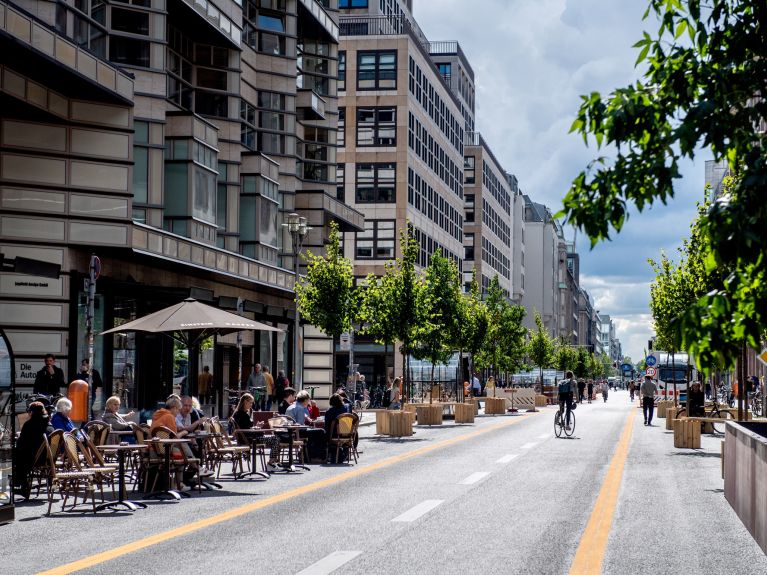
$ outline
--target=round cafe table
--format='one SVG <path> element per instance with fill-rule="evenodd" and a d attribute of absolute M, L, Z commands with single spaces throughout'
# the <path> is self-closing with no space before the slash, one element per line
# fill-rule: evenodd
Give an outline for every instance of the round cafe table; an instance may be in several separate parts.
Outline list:
<path fill-rule="evenodd" d="M 280 466 L 285 473 L 296 473 L 298 472 L 296 468 L 300 468 L 309 471 L 310 468 L 301 464 L 294 464 L 293 450 L 294 438 L 294 432 L 303 429 L 311 429 L 311 426 L 296 424 L 291 424 L 289 425 L 284 425 L 272 428 L 273 430 L 278 431 L 287 432 L 289 448 L 289 460 L 287 464 L 281 464 Z"/>
<path fill-rule="evenodd" d="M 144 444 L 122 444 L 118 445 L 101 445 L 96 447 L 101 451 L 107 452 L 116 452 L 118 461 L 118 480 L 119 484 L 118 499 L 100 504 L 96 509 L 99 510 L 110 508 L 115 509 L 123 508 L 134 511 L 140 508 L 145 508 L 148 506 L 141 502 L 127 499 L 126 493 L 125 472 L 125 454 L 129 452 L 137 452 L 148 449 L 148 445 Z"/>
<path fill-rule="evenodd" d="M 270 475 L 266 468 L 263 472 L 257 471 L 257 462 L 258 440 L 271 431 L 270 429 L 258 428 L 252 427 L 254 428 L 238 428 L 236 431 L 237 434 L 241 434 L 245 437 L 248 438 L 251 444 L 251 471 L 238 474 L 236 478 L 239 479 L 246 476 L 258 476 L 268 480 Z"/>

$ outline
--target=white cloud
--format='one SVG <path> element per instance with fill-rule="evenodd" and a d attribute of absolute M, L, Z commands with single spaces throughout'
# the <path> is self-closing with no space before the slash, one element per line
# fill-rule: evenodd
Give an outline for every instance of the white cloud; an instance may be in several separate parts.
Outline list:
<path fill-rule="evenodd" d="M 505 168 L 517 176 L 523 191 L 557 212 L 573 178 L 599 153 L 584 146 L 581 137 L 567 133 L 580 104 L 580 95 L 594 91 L 607 92 L 635 81 L 642 72 L 634 67 L 637 51 L 632 46 L 646 29 L 653 33 L 657 28 L 655 23 L 640 20 L 648 2 L 644 0 L 477 0 L 415 0 L 415 17 L 430 40 L 458 40 L 474 69 L 477 94 L 477 127 Z M 649 284 L 653 276 L 647 258 L 659 259 L 663 249 L 672 257 L 688 231 L 697 200 L 702 199 L 704 170 L 701 162 L 684 162 L 681 168 L 684 178 L 678 182 L 676 196 L 666 207 L 659 203 L 641 214 L 632 213 L 620 234 L 590 250 L 588 241 L 580 234 L 577 238 L 582 282 L 599 304 L 598 309 L 616 319 L 617 333 L 627 353 L 637 360 L 651 332 L 648 304 Z"/>

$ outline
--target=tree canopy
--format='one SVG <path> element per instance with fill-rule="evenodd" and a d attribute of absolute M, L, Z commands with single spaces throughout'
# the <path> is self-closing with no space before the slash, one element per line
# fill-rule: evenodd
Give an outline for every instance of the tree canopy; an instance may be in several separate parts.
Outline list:
<path fill-rule="evenodd" d="M 680 160 L 693 157 L 701 147 L 713 153 L 716 160 L 724 160 L 741 176 L 699 218 L 700 231 L 708 238 L 701 255 L 707 271 L 723 268 L 729 271 L 724 284 L 700 297 L 689 308 L 680 327 L 684 341 L 702 345 L 697 358 L 705 364 L 721 362 L 730 367 L 742 341 L 757 347 L 767 319 L 767 206 L 763 191 L 767 182 L 767 135 L 764 129 L 767 103 L 762 96 L 767 75 L 767 34 L 763 33 L 767 16 L 767 2 L 759 0 L 650 0 L 645 19 L 652 15 L 660 23 L 656 34 L 646 33 L 635 45 L 639 52 L 636 64 L 646 67 L 642 80 L 604 96 L 597 91 L 585 96 L 571 130 L 581 134 L 587 143 L 591 137 L 600 149 L 609 148 L 608 154 L 596 158 L 576 177 L 563 202 L 568 221 L 584 230 L 594 243 L 610 236 L 611 228 L 620 232 L 632 205 L 641 211 L 658 200 L 665 203 L 674 195 L 674 181 L 680 177 Z"/>

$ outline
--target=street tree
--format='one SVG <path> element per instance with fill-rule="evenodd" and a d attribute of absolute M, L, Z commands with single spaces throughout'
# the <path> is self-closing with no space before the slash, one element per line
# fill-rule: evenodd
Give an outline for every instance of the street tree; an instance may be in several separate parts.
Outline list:
<path fill-rule="evenodd" d="M 554 352 L 554 364 L 557 371 L 565 372 L 574 370 L 577 364 L 578 358 L 578 349 L 572 346 L 565 336 L 560 336 L 557 341 Z"/>
<path fill-rule="evenodd" d="M 528 345 L 528 354 L 530 358 L 539 369 L 541 393 L 544 393 L 543 369 L 550 367 L 554 359 L 554 343 L 552 338 L 544 326 L 540 315 L 537 311 L 535 315 L 536 330 L 530 330 Z"/>
<path fill-rule="evenodd" d="M 352 262 L 343 256 L 340 245 L 338 224 L 331 221 L 329 239 L 325 255 L 318 255 L 308 252 L 305 258 L 307 262 L 306 276 L 296 286 L 296 301 L 302 317 L 335 340 L 343 333 L 351 329 L 355 305 L 355 293 Z M 333 356 L 333 381 L 335 381 L 335 350 Z"/>
<path fill-rule="evenodd" d="M 401 256 L 394 261 L 386 264 L 384 274 L 379 278 L 369 275 L 361 308 L 364 321 L 363 332 L 372 336 L 378 343 L 392 343 L 399 340 L 403 364 L 403 390 L 402 397 L 406 401 L 410 394 L 409 359 L 420 339 L 431 331 L 432 327 L 425 279 L 415 268 L 419 248 L 412 225 L 409 221 L 406 229 L 400 231 L 400 244 Z"/>
<path fill-rule="evenodd" d="M 589 377 L 590 368 L 589 357 L 588 351 L 585 348 L 581 347 L 577 349 L 577 357 L 574 370 L 575 376 L 579 379 Z"/>
<path fill-rule="evenodd" d="M 639 50 L 637 64 L 645 67 L 643 79 L 604 96 L 597 91 L 585 96 L 571 130 L 582 135 L 587 144 L 591 137 L 599 148 L 610 148 L 576 177 L 563 202 L 568 221 L 585 231 L 593 243 L 609 237 L 612 229 L 620 232 L 632 206 L 641 211 L 659 200 L 664 203 L 674 195 L 674 182 L 680 177 L 679 164 L 684 158 L 692 159 L 700 147 L 712 152 L 716 160 L 724 160 L 740 177 L 699 218 L 700 229 L 707 237 L 703 259 L 707 270 L 727 269 L 727 282 L 697 298 L 680 319 L 681 339 L 704 368 L 729 367 L 742 352 L 742 341 L 757 349 L 767 321 L 767 204 L 764 200 L 764 187 L 767 180 L 767 132 L 758 128 L 767 116 L 767 101 L 763 98 L 767 69 L 767 36 L 763 33 L 767 15 L 767 4 L 762 0 L 650 0 L 645 19 L 652 15 L 661 23 L 656 34 L 646 33 L 635 46 Z"/>
<path fill-rule="evenodd" d="M 442 255 L 439 248 L 432 256 L 426 270 L 425 287 L 425 294 L 429 324 L 428 329 L 421 334 L 418 342 L 414 349 L 414 358 L 428 360 L 431 364 L 431 384 L 433 385 L 436 364 L 446 364 L 452 356 L 459 337 L 461 296 L 460 273 L 456 264 L 453 260 Z M 434 400 L 430 392 L 430 403 Z"/>
<path fill-rule="evenodd" d="M 472 279 L 467 293 L 463 294 L 459 308 L 459 317 L 461 326 L 455 346 L 459 349 L 459 364 L 462 365 L 463 351 L 469 352 L 469 382 L 473 375 L 474 365 L 474 359 L 480 352 L 488 335 L 489 318 L 486 306 L 481 297 L 475 272 L 472 272 Z M 469 386 L 471 395 L 473 388 Z"/>

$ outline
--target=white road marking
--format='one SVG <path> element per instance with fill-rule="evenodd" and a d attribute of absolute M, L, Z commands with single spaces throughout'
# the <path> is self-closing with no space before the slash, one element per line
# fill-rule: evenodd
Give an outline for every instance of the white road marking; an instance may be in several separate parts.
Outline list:
<path fill-rule="evenodd" d="M 483 479 L 489 475 L 489 472 L 475 472 L 461 481 L 460 480 L 459 484 L 464 485 L 469 485 L 477 482 Z"/>
<path fill-rule="evenodd" d="M 295 575 L 327 575 L 333 572 L 343 565 L 355 558 L 363 552 L 360 551 L 337 551 L 332 553 L 301 571 Z"/>
<path fill-rule="evenodd" d="M 539 439 L 546 439 L 550 437 L 551 435 L 548 433 L 544 433 L 546 434 L 539 435 L 538 438 Z"/>
<path fill-rule="evenodd" d="M 445 500 L 426 500 L 400 515 L 391 520 L 395 522 L 413 522 L 441 504 Z"/>
<path fill-rule="evenodd" d="M 503 464 L 508 463 L 520 455 L 518 454 L 509 454 L 502 457 L 496 461 L 496 463 L 501 464 Z"/>
<path fill-rule="evenodd" d="M 520 449 L 530 449 L 534 447 L 539 443 L 537 442 L 529 442 L 520 447 L 522 448 Z"/>

